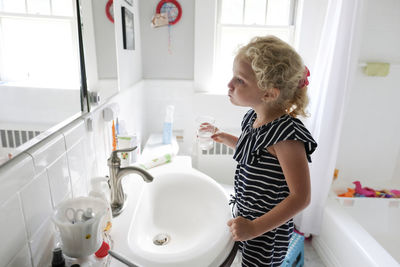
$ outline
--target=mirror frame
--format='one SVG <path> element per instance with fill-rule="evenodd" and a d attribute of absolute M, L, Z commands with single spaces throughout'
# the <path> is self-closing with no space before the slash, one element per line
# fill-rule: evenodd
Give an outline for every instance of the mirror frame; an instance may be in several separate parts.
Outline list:
<path fill-rule="evenodd" d="M 76 0 L 77 23 L 78 31 L 78 35 L 79 57 L 80 64 L 81 82 L 81 86 L 80 90 L 81 94 L 81 112 L 83 113 L 90 112 L 90 108 L 88 95 L 87 80 L 85 62 L 84 51 L 83 36 L 82 31 L 81 12 L 80 0 Z"/>

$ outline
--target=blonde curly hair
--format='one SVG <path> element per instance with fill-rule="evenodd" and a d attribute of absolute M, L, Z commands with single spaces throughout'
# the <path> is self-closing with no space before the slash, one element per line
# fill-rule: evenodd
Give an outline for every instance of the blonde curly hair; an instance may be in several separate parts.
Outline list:
<path fill-rule="evenodd" d="M 246 45 L 240 48 L 237 53 L 237 57 L 241 57 L 249 62 L 255 74 L 257 80 L 257 84 L 259 88 L 266 91 L 272 88 L 276 88 L 280 90 L 280 94 L 274 105 L 278 108 L 285 111 L 290 115 L 294 117 L 300 115 L 306 117 L 308 116 L 305 110 L 308 103 L 307 86 L 300 87 L 299 85 L 303 83 L 305 76 L 305 66 L 299 54 L 289 45 L 280 39 L 274 36 L 266 36 L 264 37 L 255 37 Z"/>

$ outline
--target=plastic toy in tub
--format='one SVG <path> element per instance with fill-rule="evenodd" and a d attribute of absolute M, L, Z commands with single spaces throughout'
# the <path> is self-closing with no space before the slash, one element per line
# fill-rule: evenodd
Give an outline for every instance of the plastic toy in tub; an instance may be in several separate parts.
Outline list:
<path fill-rule="evenodd" d="M 347 188 L 347 192 L 340 194 L 337 195 L 340 197 L 365 197 L 384 198 L 400 198 L 400 190 L 393 189 L 391 190 L 377 190 L 367 187 L 362 187 L 360 181 L 356 181 L 352 183 L 355 184 L 355 189 L 349 188 Z"/>

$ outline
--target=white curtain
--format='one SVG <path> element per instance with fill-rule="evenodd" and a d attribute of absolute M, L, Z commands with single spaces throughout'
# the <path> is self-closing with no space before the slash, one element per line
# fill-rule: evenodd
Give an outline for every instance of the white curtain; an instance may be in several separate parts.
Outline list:
<path fill-rule="evenodd" d="M 295 217 L 295 223 L 301 232 L 309 234 L 318 234 L 320 229 L 324 206 L 331 184 L 336 161 L 340 135 L 346 101 L 358 59 L 358 55 L 361 23 L 363 0 L 329 0 L 317 56 L 314 68 L 311 72 L 309 91 L 311 116 L 306 124 L 319 146 L 312 156 L 313 161 L 310 167 L 312 193 L 310 205 L 300 214 Z"/>

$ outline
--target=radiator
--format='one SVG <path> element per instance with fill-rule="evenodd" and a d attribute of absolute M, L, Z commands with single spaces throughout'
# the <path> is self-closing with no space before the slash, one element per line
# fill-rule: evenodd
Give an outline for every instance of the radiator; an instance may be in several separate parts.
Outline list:
<path fill-rule="evenodd" d="M 1 146 L 3 149 L 6 148 L 16 148 L 30 140 L 40 134 L 41 132 L 37 130 L 31 130 L 9 129 L 0 129 L 0 134 Z"/>
<path fill-rule="evenodd" d="M 197 169 L 213 178 L 213 179 L 222 184 L 229 185 L 233 185 L 234 175 L 237 163 L 233 158 L 234 150 L 231 148 L 223 144 L 214 142 L 214 146 L 210 150 L 206 151 L 201 150 L 196 144 L 194 164 Z"/>

